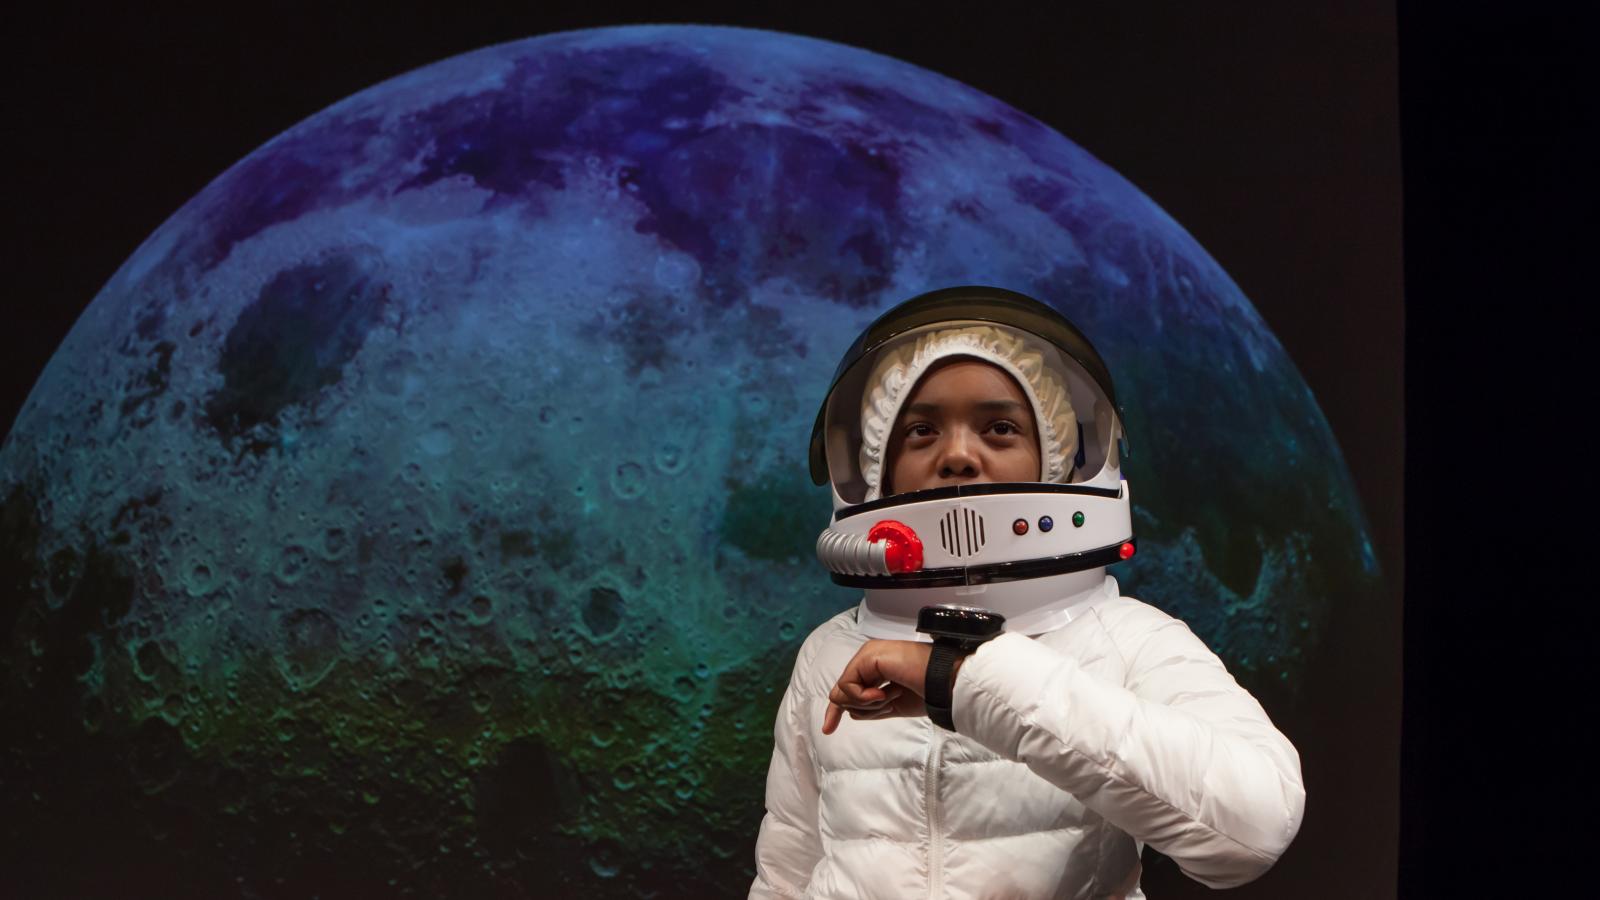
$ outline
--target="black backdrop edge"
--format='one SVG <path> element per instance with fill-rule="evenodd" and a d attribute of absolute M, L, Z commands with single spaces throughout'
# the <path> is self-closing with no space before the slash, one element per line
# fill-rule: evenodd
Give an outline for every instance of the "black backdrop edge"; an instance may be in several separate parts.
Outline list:
<path fill-rule="evenodd" d="M 1588 853 L 1595 834 L 1592 671 L 1593 587 L 1580 570 L 1592 552 L 1593 460 L 1592 283 L 1579 269 L 1593 253 L 1592 102 L 1587 96 L 1590 23 L 1577 13 L 1402 2 L 1398 8 L 1406 295 L 1406 596 L 1404 634 L 1400 896 L 1406 898 L 1514 896 L 1594 892 Z"/>

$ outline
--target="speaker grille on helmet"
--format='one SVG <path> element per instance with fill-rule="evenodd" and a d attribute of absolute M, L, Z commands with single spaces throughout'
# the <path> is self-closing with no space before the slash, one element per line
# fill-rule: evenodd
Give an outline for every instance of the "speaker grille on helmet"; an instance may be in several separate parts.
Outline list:
<path fill-rule="evenodd" d="M 959 508 L 946 514 L 940 521 L 940 534 L 941 546 L 951 555 L 958 558 L 972 557 L 979 553 L 987 540 L 983 516 L 971 509 Z"/>

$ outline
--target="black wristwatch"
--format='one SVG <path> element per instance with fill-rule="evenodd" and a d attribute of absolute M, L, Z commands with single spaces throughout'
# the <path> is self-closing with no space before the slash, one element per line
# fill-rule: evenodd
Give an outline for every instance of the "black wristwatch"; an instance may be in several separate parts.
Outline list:
<path fill-rule="evenodd" d="M 953 606 L 926 606 L 919 611 L 917 631 L 933 637 L 933 649 L 925 675 L 925 705 L 928 717 L 945 730 L 955 731 L 952 716 L 952 671 L 957 660 L 975 651 L 979 645 L 1001 633 L 1005 617 L 982 609 Z"/>

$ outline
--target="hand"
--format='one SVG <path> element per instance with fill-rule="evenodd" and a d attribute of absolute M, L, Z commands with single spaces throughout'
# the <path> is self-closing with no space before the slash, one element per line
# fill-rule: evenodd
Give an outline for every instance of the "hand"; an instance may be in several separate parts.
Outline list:
<path fill-rule="evenodd" d="M 932 648 L 931 642 L 872 640 L 864 644 L 847 664 L 831 692 L 822 728 L 823 735 L 834 733 L 847 710 L 852 719 L 877 719 L 901 716 L 925 716 L 925 675 Z"/>

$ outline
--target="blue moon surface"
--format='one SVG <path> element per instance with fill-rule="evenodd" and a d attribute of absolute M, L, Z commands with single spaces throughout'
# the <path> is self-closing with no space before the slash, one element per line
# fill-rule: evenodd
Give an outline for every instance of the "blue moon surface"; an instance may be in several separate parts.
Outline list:
<path fill-rule="evenodd" d="M 1333 605 L 1376 586 L 1378 571 L 1348 470 L 1311 392 L 1261 317 L 1217 263 L 1146 195 L 1065 137 L 1006 103 L 924 69 L 859 49 L 786 34 L 718 27 L 650 26 L 568 32 L 503 44 L 442 61 L 364 90 L 295 125 L 223 173 L 154 232 L 94 298 L 41 375 L 0 451 L 0 537 L 5 837 L 24 873 L 65 890 L 116 874 L 230 895 L 269 896 L 311 885 L 331 895 L 699 897 L 741 893 L 748 883 L 776 706 L 801 639 L 859 595 L 831 584 L 811 551 L 831 506 L 806 473 L 808 432 L 835 363 L 860 329 L 895 302 L 949 284 L 993 284 L 1043 298 L 1080 326 L 1107 360 L 1127 415 L 1138 556 L 1112 569 L 1126 592 L 1184 619 L 1271 710 L 1293 709 Z"/>

